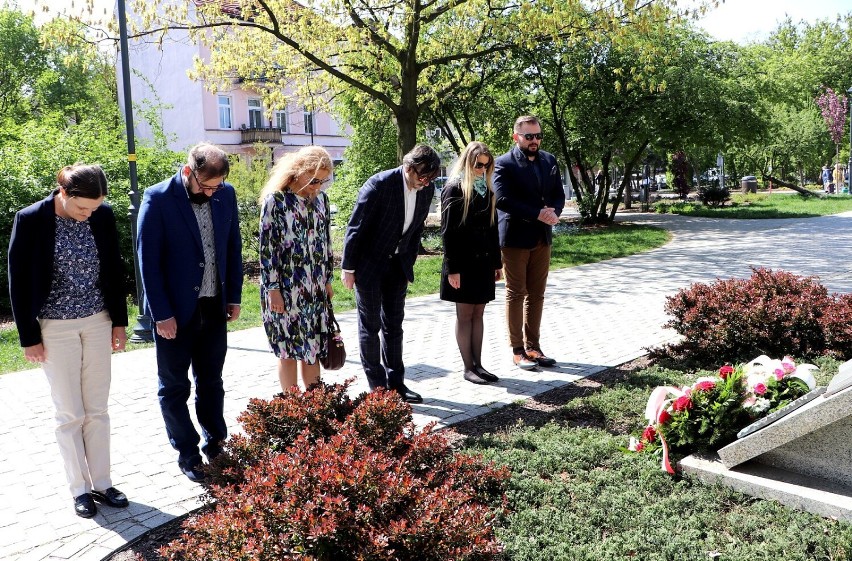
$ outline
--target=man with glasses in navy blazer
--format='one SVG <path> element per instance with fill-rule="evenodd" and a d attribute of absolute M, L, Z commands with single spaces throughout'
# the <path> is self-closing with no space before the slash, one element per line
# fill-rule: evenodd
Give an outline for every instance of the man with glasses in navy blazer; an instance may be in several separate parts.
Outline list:
<path fill-rule="evenodd" d="M 405 386 L 402 353 L 404 306 L 408 283 L 414 280 L 413 266 L 417 256 L 426 217 L 434 195 L 433 180 L 440 172 L 440 158 L 430 146 L 418 145 L 404 156 L 402 166 L 376 174 L 366 181 L 359 191 L 357 200 L 347 227 L 342 258 L 342 282 L 346 288 L 355 290 L 358 319 L 360 358 L 371 389 L 386 388 L 397 391 L 402 399 L 410 403 L 422 403 L 422 397 Z"/>
<path fill-rule="evenodd" d="M 178 453 L 178 466 L 191 481 L 205 479 L 201 451 L 211 460 L 221 452 L 227 433 L 224 417 L 224 392 L 222 374 L 227 348 L 226 323 L 239 318 L 243 275 L 238 210 L 234 188 L 225 181 L 229 171 L 228 154 L 212 144 L 200 143 L 190 150 L 187 163 L 172 177 L 145 190 L 138 218 L 137 250 L 145 295 L 144 308 L 156 323 L 155 340 L 158 375 L 158 397 L 169 440 Z M 188 374 L 191 365 L 195 386 L 195 412 L 205 441 L 199 450 L 200 437 L 194 426 L 187 407 L 191 387 Z"/>
<path fill-rule="evenodd" d="M 540 327 L 543 310 L 544 296 L 549 269 L 552 241 L 552 227 L 558 223 L 565 201 L 559 167 L 553 155 L 540 149 L 543 134 L 539 120 L 534 116 L 521 116 L 515 121 L 512 138 L 516 146 L 496 159 L 493 177 L 498 217 L 498 226 L 506 287 L 506 312 L 508 335 L 515 366 L 524 369 L 532 369 L 538 366 L 552 366 L 557 362 L 543 353 L 540 344 Z"/>

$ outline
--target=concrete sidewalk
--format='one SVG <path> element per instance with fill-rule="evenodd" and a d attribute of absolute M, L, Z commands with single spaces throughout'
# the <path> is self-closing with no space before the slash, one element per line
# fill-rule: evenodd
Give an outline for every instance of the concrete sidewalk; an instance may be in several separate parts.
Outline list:
<path fill-rule="evenodd" d="M 418 427 L 434 420 L 443 426 L 481 414 L 641 356 L 646 348 L 670 340 L 675 334 L 662 328 L 664 298 L 693 282 L 750 275 L 750 268 L 759 266 L 818 276 L 832 292 L 852 292 L 852 212 L 828 217 L 785 220 L 724 220 L 648 214 L 624 214 L 620 220 L 661 226 L 671 231 L 674 239 L 664 247 L 637 255 L 550 273 L 542 330 L 543 351 L 559 360 L 557 367 L 528 373 L 512 367 L 504 329 L 503 286 L 499 284 L 497 300 L 486 308 L 486 341 L 482 362 L 502 380 L 493 386 L 477 386 L 462 380 L 454 335 L 454 307 L 434 295 L 408 300 L 405 324 L 405 356 L 407 385 L 424 396 L 424 403 L 413 407 Z M 168 444 L 156 398 L 156 368 L 153 348 L 115 355 L 111 399 L 113 471 L 114 484 L 128 495 L 132 506 L 123 510 L 101 506 L 96 517 L 87 521 L 74 515 L 53 433 L 53 407 L 42 371 L 32 370 L 0 376 L 0 479 L 0 559 L 26 561 L 61 559 L 99 561 L 144 532 L 199 506 L 202 488 L 186 479 L 177 468 L 175 453 Z M 269 351 L 262 327 L 230 334 L 225 372 L 227 417 L 231 431 L 238 431 L 237 417 L 251 397 L 269 398 L 279 391 L 274 357 Z M 354 393 L 368 389 L 359 365 L 354 311 L 338 315 L 346 340 L 348 360 L 343 370 L 325 375 L 326 382 L 355 378 Z"/>

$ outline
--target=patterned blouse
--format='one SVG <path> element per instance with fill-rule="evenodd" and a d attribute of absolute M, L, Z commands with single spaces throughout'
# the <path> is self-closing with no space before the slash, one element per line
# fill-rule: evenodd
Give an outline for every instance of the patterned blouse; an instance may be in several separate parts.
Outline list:
<path fill-rule="evenodd" d="M 41 319 L 76 319 L 88 317 L 106 309 L 104 298 L 100 286 L 100 262 L 94 238 L 88 220 L 82 221 L 56 216 L 56 230 L 53 275 L 50 293 L 39 314 Z"/>

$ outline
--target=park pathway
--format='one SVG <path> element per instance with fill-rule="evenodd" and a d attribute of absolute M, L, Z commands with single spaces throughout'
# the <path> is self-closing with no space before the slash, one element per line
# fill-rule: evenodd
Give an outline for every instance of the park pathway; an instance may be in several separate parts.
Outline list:
<path fill-rule="evenodd" d="M 407 385 L 424 396 L 424 403 L 413 407 L 418 427 L 433 421 L 444 426 L 476 416 L 639 357 L 647 348 L 672 340 L 674 333 L 662 328 L 664 298 L 694 282 L 749 275 L 751 267 L 765 267 L 818 276 L 831 292 L 852 292 L 852 212 L 827 217 L 779 220 L 725 220 L 649 214 L 625 214 L 618 219 L 667 228 L 673 240 L 661 248 L 624 258 L 552 272 L 549 278 L 542 328 L 542 349 L 560 362 L 553 368 L 529 373 L 512 367 L 504 329 L 503 287 L 500 283 L 496 302 L 486 308 L 486 347 L 483 352 L 483 364 L 502 379 L 494 386 L 477 386 L 463 381 L 453 333 L 454 308 L 434 295 L 410 299 L 407 304 L 404 342 Z M 199 507 L 202 488 L 186 479 L 177 468 L 176 457 L 165 436 L 157 400 L 154 350 L 145 349 L 115 355 L 110 405 L 114 484 L 127 494 L 132 504 L 125 510 L 100 507 L 97 517 L 86 521 L 74 516 L 53 434 L 53 409 L 46 381 L 40 369 L 0 375 L 0 559 L 12 561 L 70 560 L 99 561 L 146 531 Z M 238 430 L 236 419 L 251 397 L 269 398 L 279 391 L 274 362 L 261 327 L 232 333 L 225 370 L 226 414 L 231 430 Z M 367 390 L 358 361 L 355 314 L 339 313 L 349 357 L 344 369 L 324 376 L 331 383 L 354 377 L 353 393 Z"/>

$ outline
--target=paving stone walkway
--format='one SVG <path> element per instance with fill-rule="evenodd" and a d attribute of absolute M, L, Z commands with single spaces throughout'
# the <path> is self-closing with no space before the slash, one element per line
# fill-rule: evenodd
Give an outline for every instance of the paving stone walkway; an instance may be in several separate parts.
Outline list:
<path fill-rule="evenodd" d="M 831 292 L 852 292 L 852 212 L 839 215 L 807 219 L 738 221 L 648 214 L 623 214 L 619 220 L 662 226 L 672 232 L 673 240 L 661 248 L 624 258 L 552 272 L 549 278 L 542 328 L 542 349 L 559 361 L 556 367 L 533 373 L 513 368 L 505 335 L 502 282 L 498 287 L 497 300 L 486 308 L 486 342 L 482 362 L 502 380 L 494 386 L 477 386 L 463 381 L 453 333 L 454 307 L 433 295 L 407 301 L 404 342 L 407 384 L 426 398 L 423 404 L 413 407 L 419 427 L 436 420 L 442 427 L 524 399 L 643 355 L 646 348 L 672 339 L 675 333 L 663 329 L 665 297 L 694 282 L 750 275 L 750 268 L 759 266 L 818 276 Z M 53 407 L 42 371 L 32 370 L 0 375 L 0 559 L 20 561 L 64 560 L 99 561 L 144 532 L 199 507 L 202 488 L 188 481 L 177 468 L 175 454 L 167 442 L 156 398 L 156 368 L 153 348 L 115 355 L 110 405 L 114 484 L 127 493 L 132 505 L 125 510 L 100 507 L 97 517 L 84 521 L 73 514 L 53 433 Z M 251 397 L 269 398 L 279 391 L 273 355 L 269 352 L 262 327 L 231 333 L 224 377 L 226 385 L 226 416 L 232 431 L 238 429 L 236 418 Z M 354 394 L 368 389 L 358 362 L 355 314 L 348 312 L 339 314 L 349 357 L 345 368 L 324 378 L 333 382 L 355 377 Z"/>

